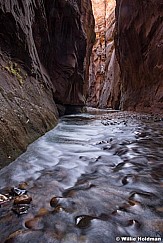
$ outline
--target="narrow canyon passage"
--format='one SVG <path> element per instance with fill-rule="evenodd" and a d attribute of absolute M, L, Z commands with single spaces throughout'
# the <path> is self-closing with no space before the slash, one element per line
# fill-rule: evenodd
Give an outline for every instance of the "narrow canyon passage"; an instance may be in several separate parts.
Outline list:
<path fill-rule="evenodd" d="M 92 5 L 95 21 L 95 28 L 96 38 L 95 42 L 93 46 L 92 53 L 90 58 L 89 75 L 89 89 L 87 103 L 89 106 L 103 108 L 107 108 L 107 107 L 115 109 L 119 109 L 120 107 L 121 90 L 120 71 L 119 65 L 116 57 L 115 46 L 115 42 L 114 40 L 116 31 L 115 20 L 115 14 L 116 0 L 92 0 Z"/>
<path fill-rule="evenodd" d="M 26 152 L 9 165 L 0 171 L 1 194 L 9 198 L 1 204 L 0 213 L 0 242 L 33 243 L 52 243 L 57 242 L 70 243 L 115 243 L 123 236 L 133 237 L 142 237 L 136 240 L 130 240 L 130 242 L 144 242 L 143 237 L 156 237 L 159 243 L 163 234 L 163 217 L 162 199 L 163 195 L 162 178 L 163 155 L 162 144 L 163 139 L 162 122 L 159 117 L 133 113 L 98 110 L 90 108 L 87 113 L 65 116 L 59 122 L 58 126 L 29 146 Z M 23 202 L 23 195 L 28 200 Z"/>

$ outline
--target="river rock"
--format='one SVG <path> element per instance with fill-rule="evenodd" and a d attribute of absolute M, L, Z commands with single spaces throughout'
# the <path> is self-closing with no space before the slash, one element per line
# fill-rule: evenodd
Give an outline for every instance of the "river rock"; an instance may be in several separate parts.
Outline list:
<path fill-rule="evenodd" d="M 25 194 L 28 192 L 24 189 L 20 189 L 15 187 L 13 188 L 12 188 L 10 193 L 11 193 L 12 196 L 20 196 Z"/>
<path fill-rule="evenodd" d="M 27 195 L 23 195 L 15 197 L 14 202 L 14 204 L 30 204 L 31 200 L 32 202 L 32 197 L 31 197 Z"/>
<path fill-rule="evenodd" d="M 0 205 L 10 200 L 9 199 L 7 196 L 6 196 L 2 194 L 0 194 Z"/>
<path fill-rule="evenodd" d="M 40 208 L 37 214 L 37 216 L 44 216 L 48 214 L 50 212 L 45 208 Z"/>
<path fill-rule="evenodd" d="M 38 230 L 43 229 L 43 223 L 41 222 L 42 218 L 43 217 L 36 217 L 34 218 L 29 220 L 25 222 L 25 226 L 30 229 L 34 230 Z"/>
<path fill-rule="evenodd" d="M 28 188 L 28 183 L 27 182 L 23 182 L 19 184 L 18 188 L 22 190 L 26 190 L 27 186 Z"/>
<path fill-rule="evenodd" d="M 19 205 L 13 205 L 12 209 L 13 211 L 14 212 L 19 215 L 26 214 L 28 213 L 28 210 L 30 206 L 27 204 L 19 204 L 21 205 L 17 204 Z"/>
<path fill-rule="evenodd" d="M 57 206 L 59 201 L 57 197 L 53 197 L 50 201 L 51 208 L 52 207 L 56 207 Z"/>
<path fill-rule="evenodd" d="M 130 227 L 139 228 L 141 225 L 141 223 L 136 220 L 130 219 L 132 220 L 128 220 L 126 223 L 126 227 L 129 226 Z"/>
<path fill-rule="evenodd" d="M 75 223 L 77 227 L 83 229 L 89 227 L 91 224 L 91 220 L 95 218 L 94 217 L 87 215 L 80 215 L 82 216 L 77 216 L 75 219 Z"/>

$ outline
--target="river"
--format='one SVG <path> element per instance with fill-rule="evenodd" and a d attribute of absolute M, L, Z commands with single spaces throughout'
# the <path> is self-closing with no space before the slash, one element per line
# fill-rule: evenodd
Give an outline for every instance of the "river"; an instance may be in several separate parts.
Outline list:
<path fill-rule="evenodd" d="M 98 111 L 91 108 L 88 113 L 65 116 L 61 118 L 57 126 L 29 146 L 26 152 L 0 171 L 0 186 L 2 195 L 11 195 L 9 199 L 0 206 L 0 242 L 29 243 L 102 243 L 127 242 L 144 242 L 148 237 L 149 242 L 162 242 L 163 232 L 163 131 L 163 121 L 158 118 L 146 115 L 109 111 Z M 22 205 L 15 203 L 15 195 L 10 194 L 14 187 L 27 190 L 26 195 L 30 196 L 32 201 L 28 205 L 23 214 L 15 213 L 14 207 L 18 208 Z M 120 238 L 125 236 L 129 238 Z"/>

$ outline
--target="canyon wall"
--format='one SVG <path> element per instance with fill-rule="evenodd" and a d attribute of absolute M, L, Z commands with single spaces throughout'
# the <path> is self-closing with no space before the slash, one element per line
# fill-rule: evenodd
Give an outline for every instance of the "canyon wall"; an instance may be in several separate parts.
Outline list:
<path fill-rule="evenodd" d="M 90 0 L 81 1 L 75 0 L 15 0 L 11 1 L 7 0 L 0 0 L 0 138 L 0 164 L 8 163 L 25 150 L 27 145 L 53 127 L 57 123 L 58 111 L 64 113 L 65 106 L 83 106 L 84 102 L 83 91 L 85 70 L 88 69 L 89 57 L 93 42 L 91 38 L 94 34 L 94 22 Z"/>
<path fill-rule="evenodd" d="M 116 52 L 121 72 L 122 87 L 121 108 L 124 110 L 135 110 L 151 112 L 159 112 L 163 113 L 163 38 L 163 2 L 159 0 L 146 0 L 142 1 L 136 0 L 133 1 L 129 0 L 116 0 L 116 36 L 115 40 L 116 44 Z"/>
<path fill-rule="evenodd" d="M 87 102 L 88 105 L 95 107 L 105 108 L 106 107 L 117 109 L 119 108 L 120 100 L 120 75 L 119 66 L 116 58 L 115 51 L 114 39 L 115 31 L 115 4 L 116 4 L 115 0 L 92 0 L 93 9 L 95 20 L 95 24 L 96 40 L 93 49 L 91 57 L 90 65 L 89 88 L 89 92 Z"/>

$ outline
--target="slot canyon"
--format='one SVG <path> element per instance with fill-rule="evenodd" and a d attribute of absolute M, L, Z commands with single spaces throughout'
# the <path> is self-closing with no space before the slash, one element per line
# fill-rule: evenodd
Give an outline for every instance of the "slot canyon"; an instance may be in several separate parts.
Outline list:
<path fill-rule="evenodd" d="M 94 14 L 95 18 L 95 27 L 96 39 L 95 43 L 93 47 L 92 54 L 90 58 L 90 63 L 89 92 L 87 102 L 88 105 L 93 107 L 106 108 L 119 109 L 120 107 L 121 90 L 120 71 L 119 65 L 116 57 L 114 40 L 115 34 L 115 9 L 116 3 L 114 0 L 110 1 L 99 1 L 95 0 L 97 1 L 92 1 Z"/>
<path fill-rule="evenodd" d="M 0 0 L 0 243 L 109 243 L 124 242 L 163 242 L 163 141 L 163 4 L 163 0 L 17 0 Z"/>

